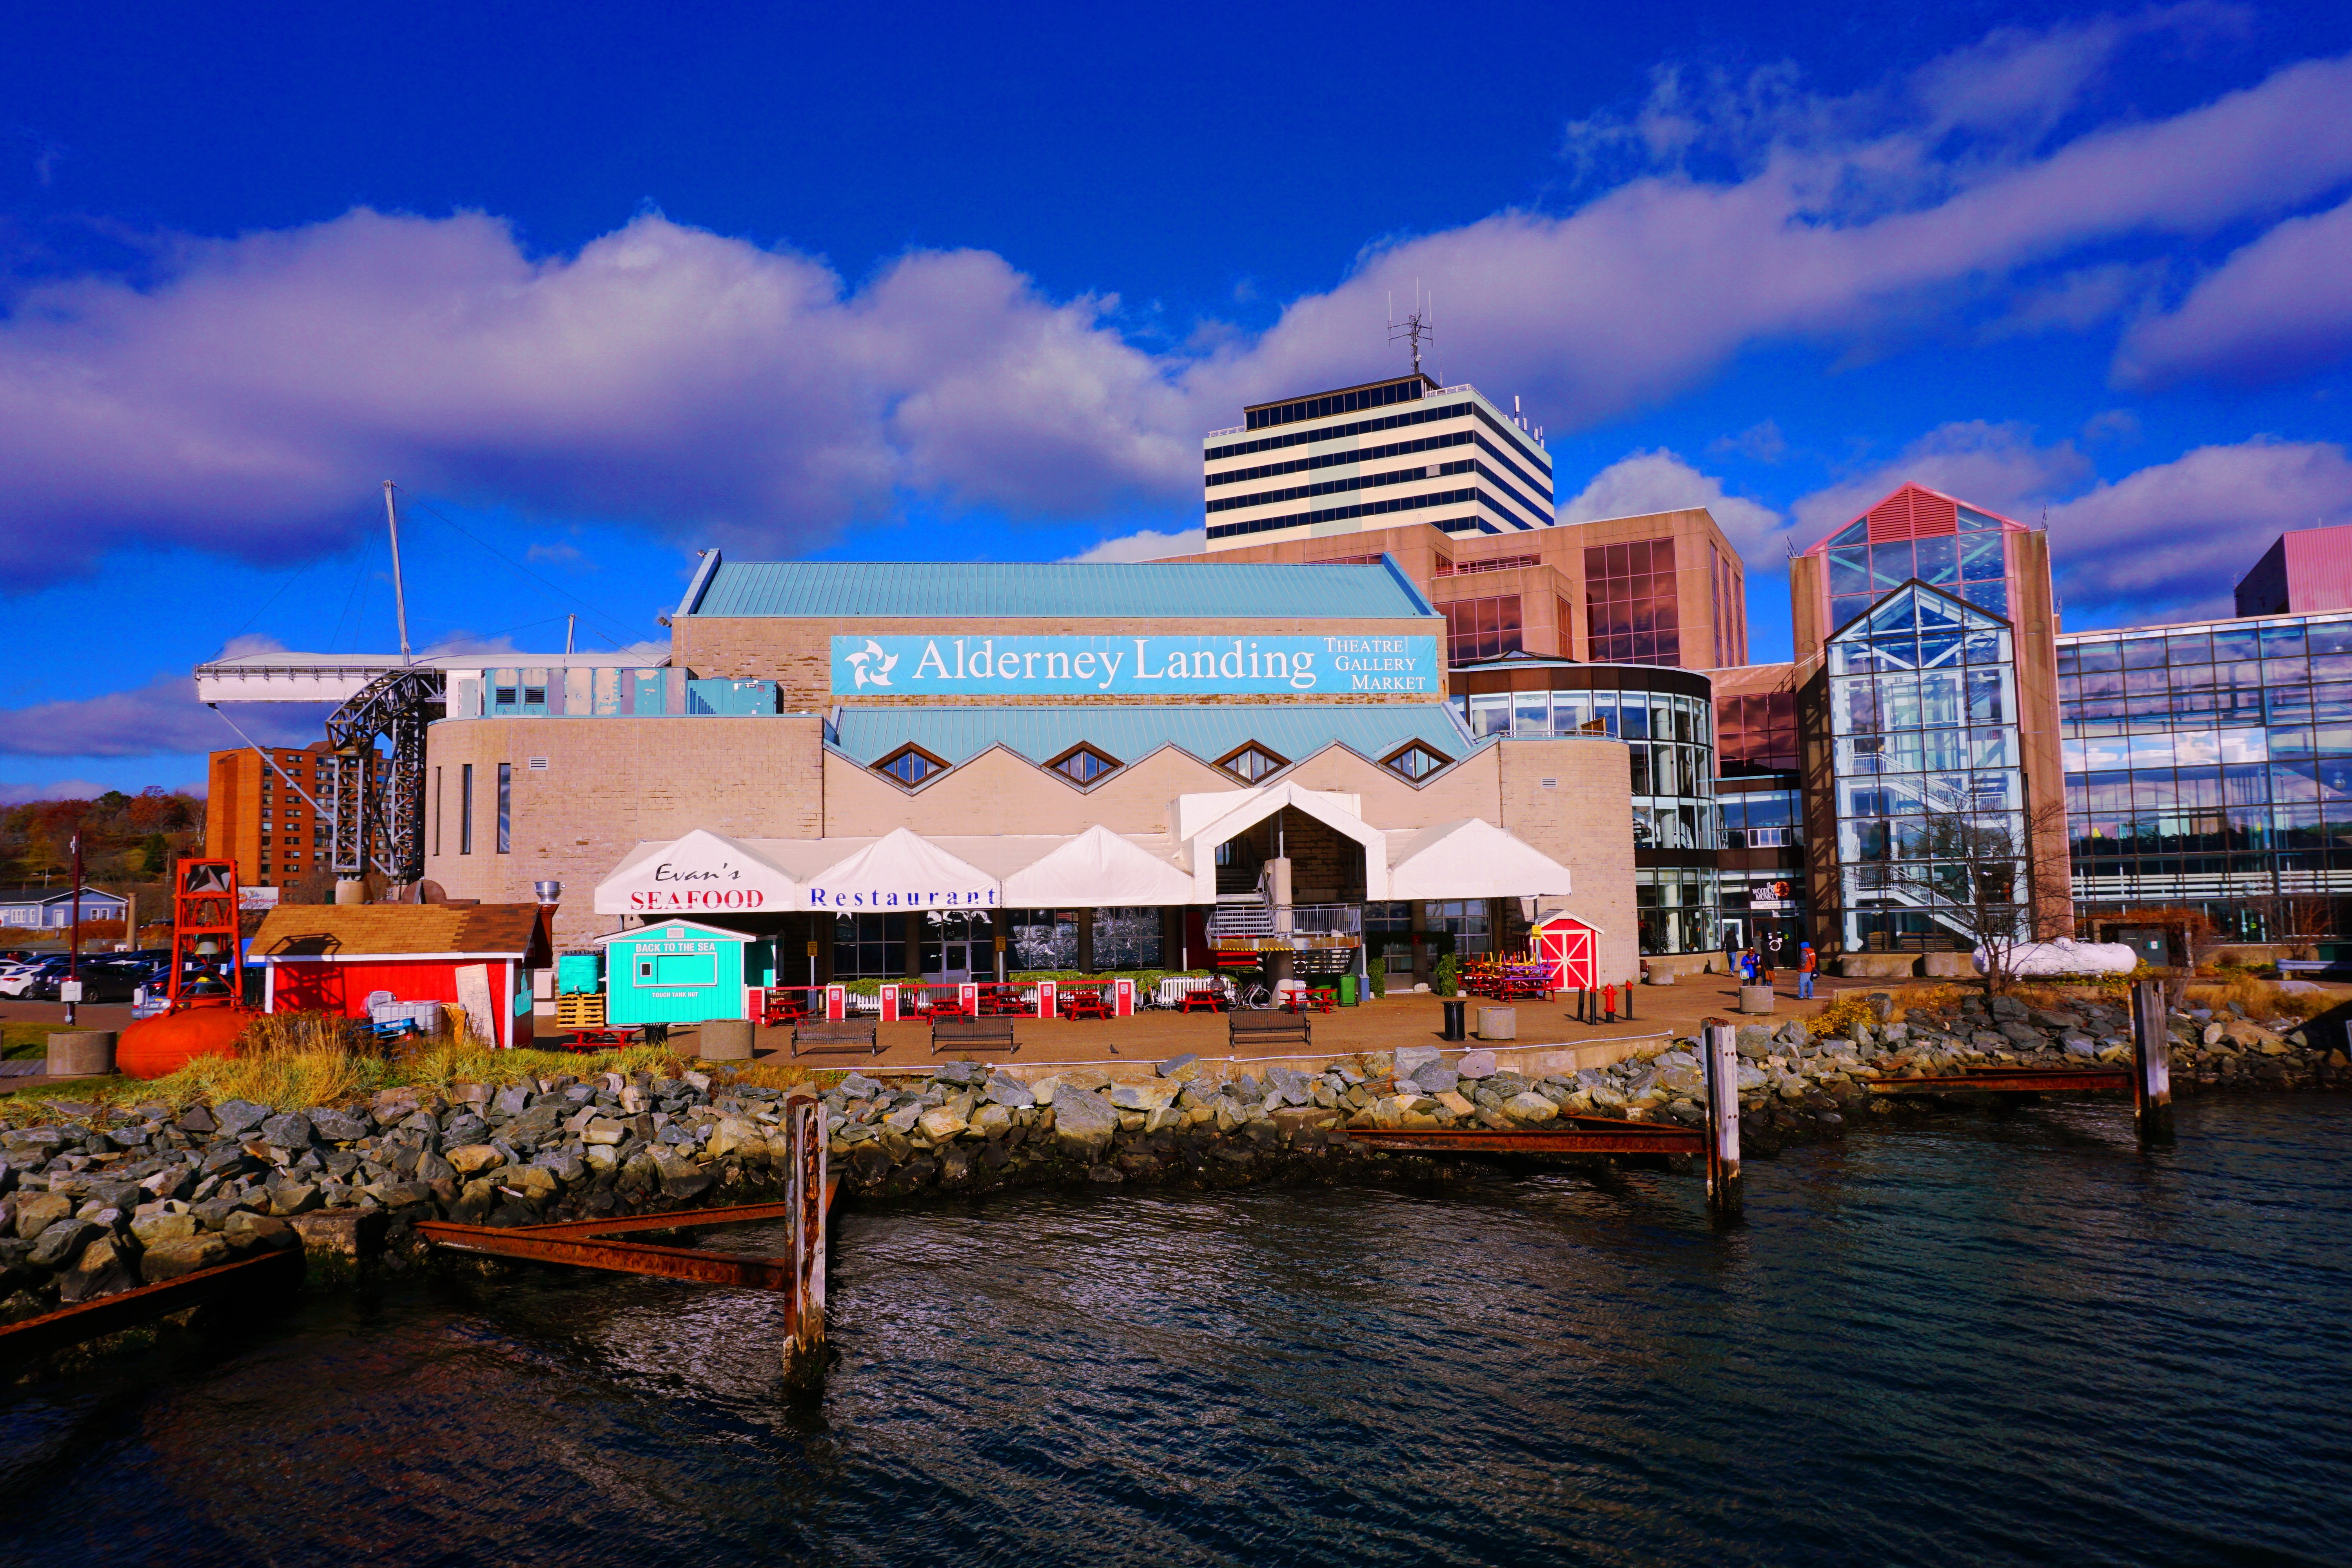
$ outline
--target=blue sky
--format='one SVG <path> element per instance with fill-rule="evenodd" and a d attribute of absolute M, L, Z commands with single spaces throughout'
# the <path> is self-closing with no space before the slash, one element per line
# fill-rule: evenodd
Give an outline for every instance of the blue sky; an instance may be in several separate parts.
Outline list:
<path fill-rule="evenodd" d="M 765 557 L 1043 559 L 1164 552 L 1199 525 L 1198 438 L 1255 400 L 1389 372 L 1388 296 L 1434 290 L 1442 375 L 1525 404 L 1548 432 L 1565 518 L 1707 503 L 1748 558 L 1754 655 L 1786 649 L 1784 557 L 1907 477 L 2051 527 L 2069 626 L 2221 612 L 2230 584 L 2282 528 L 2352 521 L 2344 402 L 2352 325 L 2352 11 L 2193 4 L 2113 10 L 1958 5 L 1903 16 L 1880 6 L 1488 7 L 1469 37 L 1422 8 L 971 11 L 698 8 L 684 22 L 637 6 L 246 8 L 56 7 L 18 16 L 0 71 L 0 605 L 39 658 L 0 678 L 0 796 L 192 782 L 228 730 L 188 697 L 186 668 L 228 646 L 392 647 L 380 481 L 402 483 L 414 637 L 557 647 L 571 611 L 588 647 L 654 637 L 698 545 Z"/>

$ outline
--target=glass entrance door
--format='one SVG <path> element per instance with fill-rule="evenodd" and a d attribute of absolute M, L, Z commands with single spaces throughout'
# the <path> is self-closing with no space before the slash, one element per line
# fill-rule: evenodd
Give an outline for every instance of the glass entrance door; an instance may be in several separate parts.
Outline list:
<path fill-rule="evenodd" d="M 994 970 L 992 919 L 988 913 L 932 910 L 923 914 L 922 948 L 922 973 L 926 982 L 943 984 L 961 984 L 976 977 L 993 978 Z"/>

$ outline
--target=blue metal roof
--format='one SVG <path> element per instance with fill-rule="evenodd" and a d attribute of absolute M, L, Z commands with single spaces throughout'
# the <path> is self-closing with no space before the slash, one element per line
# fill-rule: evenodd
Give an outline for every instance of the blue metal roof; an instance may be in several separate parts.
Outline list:
<path fill-rule="evenodd" d="M 1392 619 L 1434 616 L 1433 608 L 1393 562 L 1374 565 L 1182 563 L 740 563 L 718 561 L 715 551 L 703 566 L 681 612 L 703 616 L 894 617 L 1084 617 Z"/>
<path fill-rule="evenodd" d="M 904 707 L 844 710 L 839 718 L 837 745 L 845 753 L 870 766 L 910 741 L 951 764 L 960 764 L 999 742 L 1032 762 L 1046 763 L 1084 742 L 1122 763 L 1136 762 L 1171 743 L 1211 763 L 1253 741 L 1292 763 L 1305 760 L 1336 741 L 1378 761 L 1417 739 L 1445 758 L 1459 759 L 1478 745 L 1466 736 L 1450 706 L 1442 703 L 1370 705 L 1309 704 L 1071 706 L 1027 708 Z"/>

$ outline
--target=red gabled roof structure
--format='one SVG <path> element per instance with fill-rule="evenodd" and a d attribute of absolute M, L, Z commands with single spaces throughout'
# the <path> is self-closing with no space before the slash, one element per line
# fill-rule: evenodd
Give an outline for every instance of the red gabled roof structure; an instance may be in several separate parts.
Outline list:
<path fill-rule="evenodd" d="M 1812 544 L 1803 553 L 1820 554 L 1833 543 L 1886 542 L 1949 534 L 1958 531 L 1958 511 L 1963 508 L 1998 521 L 2007 530 L 2025 531 L 2026 526 L 1990 510 L 1907 480 L 1851 521 Z"/>

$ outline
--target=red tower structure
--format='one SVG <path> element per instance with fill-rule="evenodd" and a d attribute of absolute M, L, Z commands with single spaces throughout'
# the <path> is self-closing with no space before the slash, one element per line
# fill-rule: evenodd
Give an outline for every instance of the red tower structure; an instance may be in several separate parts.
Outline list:
<path fill-rule="evenodd" d="M 165 1014 L 132 1024 L 121 1036 L 117 1053 L 117 1067 L 128 1075 L 152 1079 L 175 1071 L 194 1057 L 236 1057 L 236 1042 L 255 1015 L 240 1005 L 241 949 L 236 868 L 232 859 L 195 858 L 179 861 L 174 876 L 173 935 Z"/>

